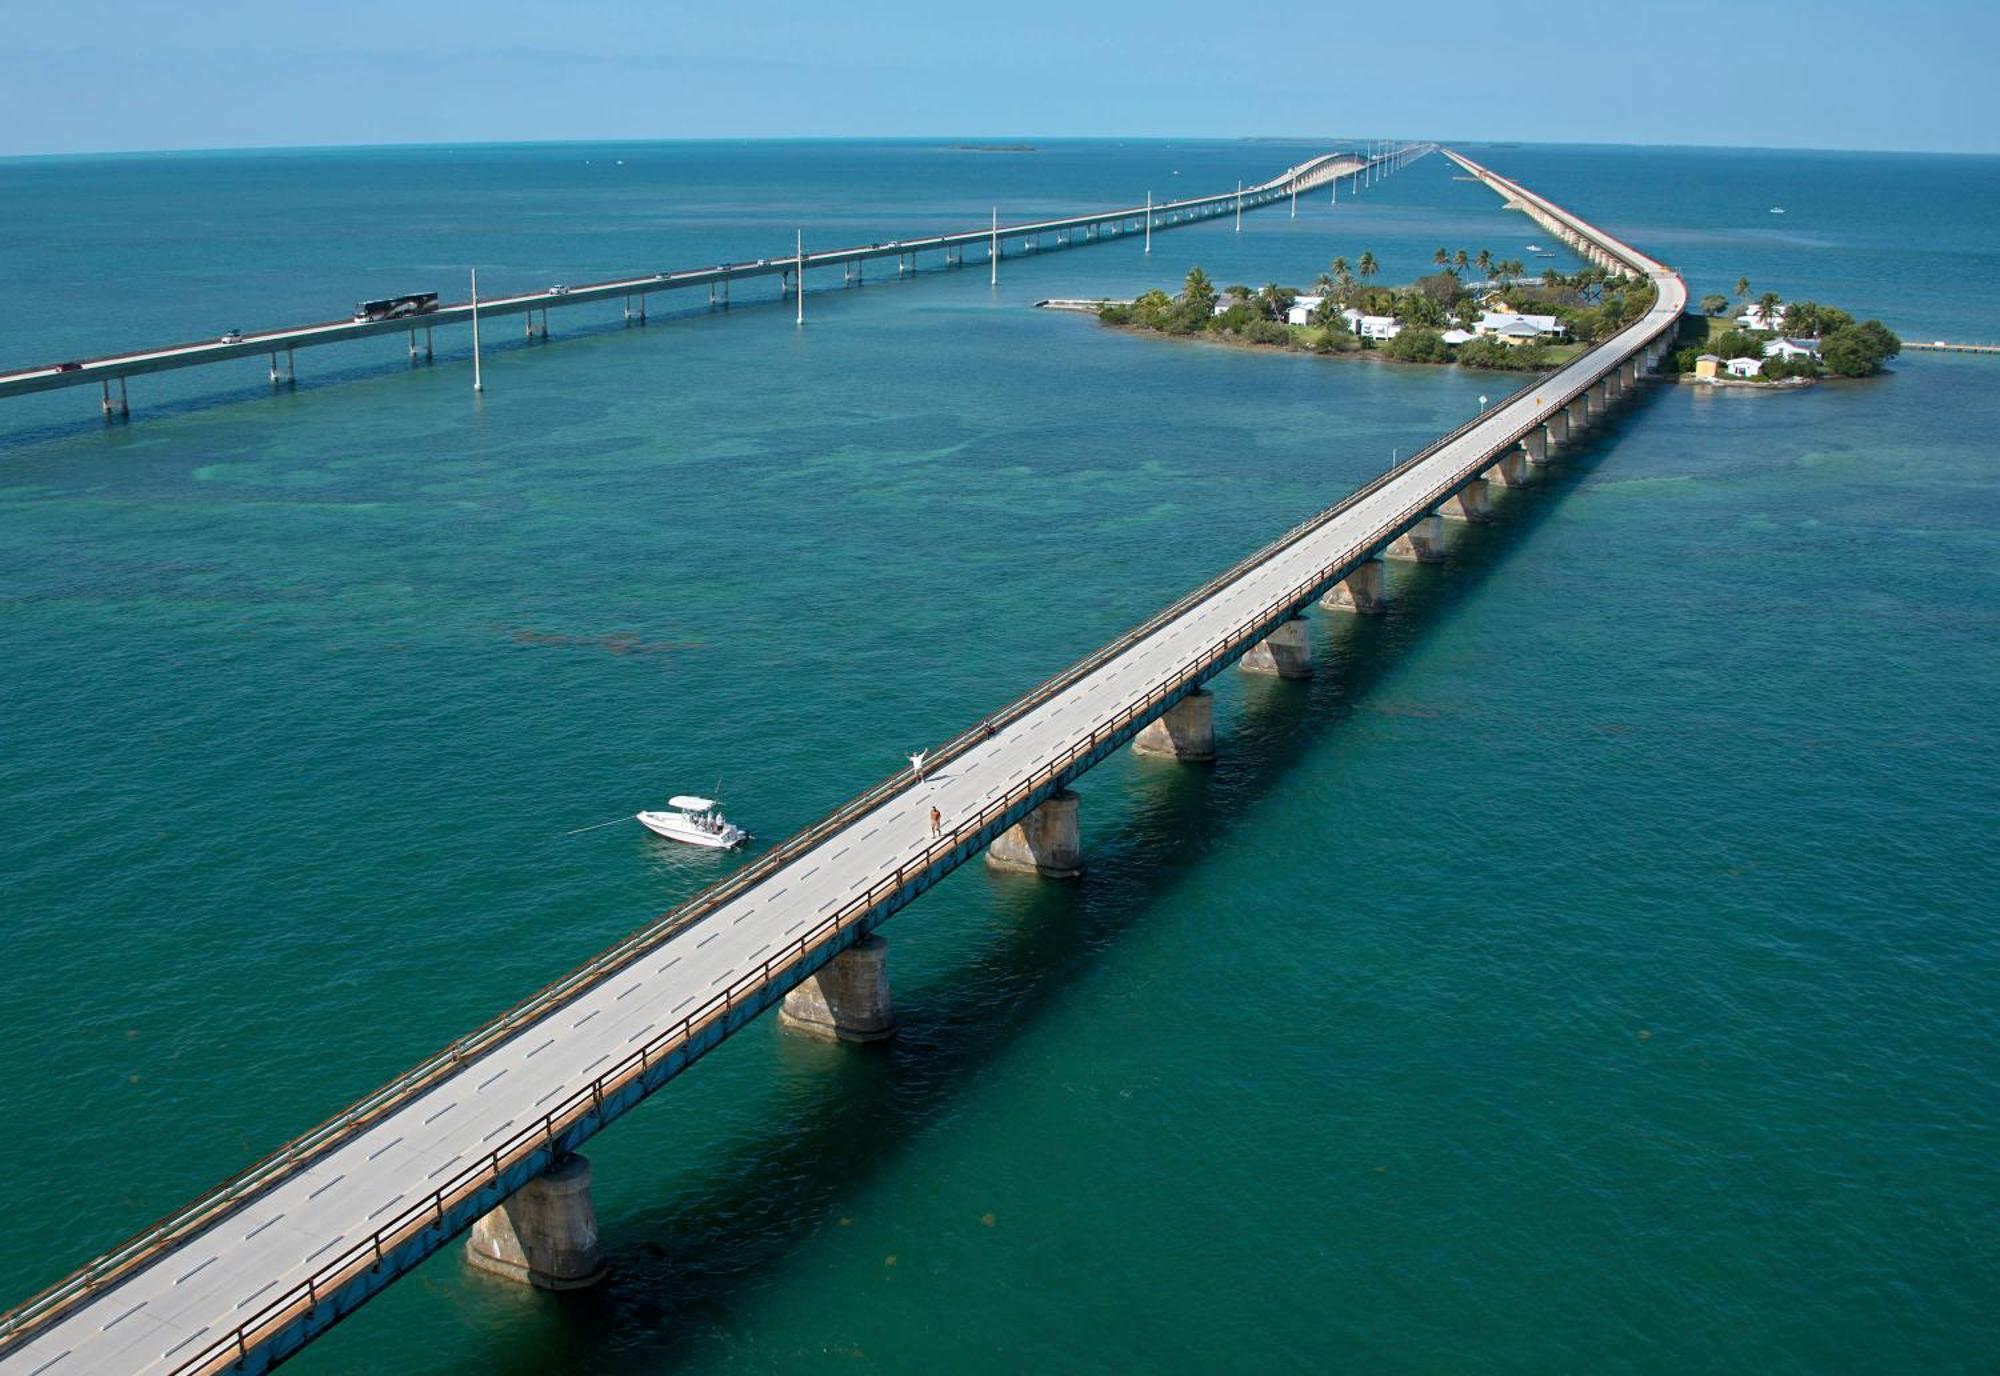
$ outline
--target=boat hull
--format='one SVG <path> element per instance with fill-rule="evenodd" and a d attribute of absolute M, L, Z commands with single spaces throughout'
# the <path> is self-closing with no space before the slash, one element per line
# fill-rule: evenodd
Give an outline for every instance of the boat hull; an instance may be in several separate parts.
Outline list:
<path fill-rule="evenodd" d="M 718 831 L 710 831 L 695 825 L 680 813 L 640 812 L 635 818 L 651 832 L 662 837 L 706 848 L 719 849 L 730 849 L 741 845 L 748 840 L 748 835 L 732 825 Z"/>

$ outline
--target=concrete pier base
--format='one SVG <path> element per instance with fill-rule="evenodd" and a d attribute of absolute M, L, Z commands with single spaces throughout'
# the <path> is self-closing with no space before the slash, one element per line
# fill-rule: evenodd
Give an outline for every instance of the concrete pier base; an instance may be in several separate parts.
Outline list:
<path fill-rule="evenodd" d="M 1476 477 L 1440 505 L 1439 513 L 1444 519 L 1474 523 L 1484 523 L 1491 520 L 1487 480 Z"/>
<path fill-rule="evenodd" d="M 1569 435 L 1569 412 L 1565 409 L 1559 409 L 1549 415 L 1544 427 L 1548 444 L 1557 445 L 1567 442 Z"/>
<path fill-rule="evenodd" d="M 1548 449 L 1545 430 L 1537 428 L 1523 437 L 1521 444 L 1530 464 L 1537 466 L 1546 466 L 1549 462 Z"/>
<path fill-rule="evenodd" d="M 1310 679 L 1313 674 L 1313 653 L 1307 623 L 1295 617 L 1278 625 L 1271 634 L 1250 649 L 1239 662 L 1244 672 L 1294 680 Z"/>
<path fill-rule="evenodd" d="M 1427 563 L 1440 562 L 1445 558 L 1443 525 L 1441 517 L 1434 513 L 1420 519 L 1414 526 L 1394 540 L 1384 552 L 1386 558 Z"/>
<path fill-rule="evenodd" d="M 1377 557 L 1359 565 L 1321 599 L 1322 609 L 1372 615 L 1384 613 L 1389 605 L 1385 587 L 1385 564 Z"/>
<path fill-rule="evenodd" d="M 548 1291 L 576 1290 L 596 1284 L 606 1273 L 590 1191 L 591 1167 L 586 1157 L 571 1154 L 475 1222 L 465 1248 L 467 1261 L 476 1268 Z"/>
<path fill-rule="evenodd" d="M 1213 720 L 1213 695 L 1199 688 L 1179 701 L 1160 718 L 1144 727 L 1132 743 L 1134 754 L 1187 762 L 1205 762 L 1215 759 Z"/>
<path fill-rule="evenodd" d="M 987 866 L 1005 872 L 1034 874 L 1046 878 L 1074 878 L 1083 872 L 1078 821 L 1078 796 L 1066 790 L 1051 796 L 1028 816 L 995 839 L 986 850 Z"/>
<path fill-rule="evenodd" d="M 886 965 L 887 940 L 872 933 L 838 955 L 786 995 L 779 1010 L 780 1024 L 823 1039 L 854 1042 L 871 1042 L 888 1038 L 894 1029 L 893 1007 Z"/>
<path fill-rule="evenodd" d="M 1586 404 L 1580 400 L 1570 403 L 1564 410 L 1564 442 L 1569 442 L 1587 427 L 1588 421 Z"/>
<path fill-rule="evenodd" d="M 1530 481 L 1529 468 L 1525 452 L 1517 449 L 1497 457 L 1493 465 L 1484 471 L 1482 477 L 1491 487 L 1512 488 L 1525 486 Z"/>

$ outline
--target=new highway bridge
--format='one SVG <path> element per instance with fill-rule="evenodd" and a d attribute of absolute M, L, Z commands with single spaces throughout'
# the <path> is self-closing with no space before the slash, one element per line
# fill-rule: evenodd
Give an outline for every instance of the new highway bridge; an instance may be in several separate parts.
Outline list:
<path fill-rule="evenodd" d="M 1029 859 L 1063 840 L 1047 819 L 1076 809 L 1070 783 L 1144 732 L 1158 732 L 1203 699 L 1202 684 L 1236 664 L 1253 669 L 1298 640 L 1299 618 L 1318 603 L 1364 608 L 1342 595 L 1487 482 L 1508 483 L 1607 407 L 1669 348 L 1687 293 L 1674 271 L 1526 189 L 1447 150 L 1463 170 L 1584 252 L 1656 287 L 1656 303 L 1623 331 L 1480 414 L 935 751 L 921 773 L 902 771 L 239 1176 L 0 1319 L 0 1376 L 69 1376 L 73 1373 L 260 1371 L 285 1358 L 457 1236 L 511 1213 L 529 1251 L 538 1215 L 521 1204 L 574 1174 L 577 1148 L 767 1009 L 811 994 L 821 1012 L 867 993 L 834 975 L 881 944 L 873 929 L 984 849 Z M 584 1215 L 575 1247 L 595 1250 L 594 1218 Z M 1044 873 L 1060 873 L 1065 857 L 1049 854 Z"/>
<path fill-rule="evenodd" d="M 1259 185 L 1203 196 L 1004 226 L 997 222 L 974 230 L 837 249 L 806 251 L 752 260 L 657 272 L 615 280 L 443 305 L 425 313 L 380 320 L 345 319 L 246 332 L 238 336 L 146 348 L 0 371 L 0 399 L 63 388 L 97 386 L 105 415 L 129 415 L 128 378 L 268 355 L 272 382 L 292 379 L 295 350 L 388 335 L 408 335 L 410 357 L 419 355 L 416 331 L 425 331 L 424 355 L 430 355 L 430 331 L 496 317 L 539 314 L 546 334 L 548 311 L 616 300 L 643 319 L 647 299 L 657 293 L 708 288 L 710 302 L 727 301 L 731 284 L 776 277 L 785 293 L 796 289 L 807 270 L 840 268 L 846 283 L 869 262 L 896 258 L 899 273 L 916 270 L 921 253 L 935 253 L 947 266 L 962 266 L 966 248 L 982 249 L 995 264 L 1014 242 L 1021 254 L 1094 242 L 1118 236 L 1153 232 L 1262 208 L 1341 179 L 1381 175 L 1428 150 L 1428 146 L 1398 146 L 1377 154 L 1321 154 Z"/>

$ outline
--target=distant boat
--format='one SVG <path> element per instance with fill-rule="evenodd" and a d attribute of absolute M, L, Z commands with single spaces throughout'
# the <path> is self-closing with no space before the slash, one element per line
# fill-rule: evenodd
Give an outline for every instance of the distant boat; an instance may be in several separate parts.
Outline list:
<path fill-rule="evenodd" d="M 1784 208 L 1775 206 L 1769 209 L 1769 213 L 1775 215 L 1782 215 L 1786 213 Z"/>
<path fill-rule="evenodd" d="M 708 848 L 729 849 L 743 844 L 750 839 L 749 833 L 724 819 L 715 800 L 692 795 L 677 795 L 668 800 L 669 811 L 642 811 L 635 816 L 647 829 L 661 836 Z"/>
<path fill-rule="evenodd" d="M 1543 251 L 1539 244 L 1531 243 L 1526 246 L 1527 251 L 1534 253 L 1538 253 Z"/>

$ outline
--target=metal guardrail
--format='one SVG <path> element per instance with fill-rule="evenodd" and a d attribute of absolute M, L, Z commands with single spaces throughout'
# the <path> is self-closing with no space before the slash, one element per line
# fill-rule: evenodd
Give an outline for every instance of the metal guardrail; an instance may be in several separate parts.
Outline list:
<path fill-rule="evenodd" d="M 912 882 L 969 845 L 968 856 L 991 839 L 983 834 L 1045 787 L 1066 783 L 1097 750 L 1127 738 L 1192 687 L 1206 680 L 1318 594 L 1543 423 L 1539 414 L 1432 487 L 1364 541 L 1348 547 L 1227 636 L 1004 795 L 787 947 L 511 1137 L 176 1369 L 177 1373 L 218 1370 L 231 1364 L 427 1229 L 444 1227 L 451 1213 L 541 1151 L 548 1151 L 636 1083 L 675 1054 L 689 1064 L 728 1036 L 727 1019 L 817 947 L 830 943 L 906 893 Z M 188 1239 L 253 1194 L 293 1174 L 545 1015 L 618 973 L 917 781 L 904 769 L 871 787 L 734 874 L 563 976 L 351 1106 L 0 1317 L 1 1353 L 132 1268 Z M 1323 510 L 932 752 L 929 763 L 942 766 L 1070 687 L 1487 422 L 1483 411 Z M 1618 366 L 1676 324 L 1672 319 L 1621 345 L 1611 366 Z M 1558 393 L 1558 410 L 1596 383 L 1602 371 Z M 1500 410 L 1537 387 L 1532 377 L 1492 409 Z"/>

